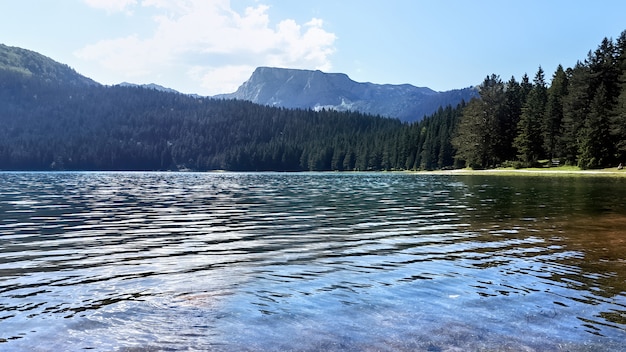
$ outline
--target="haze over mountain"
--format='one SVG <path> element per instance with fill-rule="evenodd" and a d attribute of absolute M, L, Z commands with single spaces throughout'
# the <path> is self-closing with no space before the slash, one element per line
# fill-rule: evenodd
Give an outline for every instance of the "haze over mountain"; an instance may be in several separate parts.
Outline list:
<path fill-rule="evenodd" d="M 477 90 L 473 87 L 443 92 L 437 92 L 427 87 L 417 87 L 407 84 L 400 85 L 365 83 L 355 82 L 343 73 L 326 73 L 319 71 L 264 67 L 260 67 L 255 70 L 250 79 L 243 83 L 235 93 L 218 95 L 214 98 L 247 100 L 258 104 L 290 108 L 332 109 L 340 111 L 350 110 L 375 115 L 397 118 L 403 121 L 417 121 L 437 111 L 440 107 L 450 105 L 455 106 L 463 100 L 468 101 L 478 96 Z"/>

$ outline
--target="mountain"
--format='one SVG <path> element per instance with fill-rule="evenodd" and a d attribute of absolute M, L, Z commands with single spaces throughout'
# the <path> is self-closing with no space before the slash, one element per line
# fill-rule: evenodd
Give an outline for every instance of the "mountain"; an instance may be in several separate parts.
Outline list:
<path fill-rule="evenodd" d="M 406 84 L 402 85 L 359 83 L 352 80 L 345 74 L 337 73 L 326 73 L 319 71 L 260 67 L 255 70 L 250 79 L 241 85 L 235 93 L 218 95 L 213 98 L 222 99 L 235 99 L 244 100 L 263 105 L 289 108 L 312 109 L 316 110 L 327 109 L 342 111 L 353 111 L 380 116 L 397 118 L 403 121 L 417 121 L 437 111 L 439 107 L 450 105 L 455 106 L 463 100 L 468 101 L 477 95 L 476 89 L 468 88 L 443 92 L 437 92 L 431 89 Z M 51 83 L 59 86 L 66 85 L 80 87 L 101 85 L 91 79 L 81 75 L 67 65 L 59 63 L 34 51 L 0 44 L 0 70 L 8 74 L 21 76 L 25 78 L 36 77 L 38 81 Z M 181 94 L 174 90 L 154 84 L 139 85 L 124 82 L 118 86 L 125 87 L 134 86 L 158 91 Z M 196 95 L 189 95 L 196 98 L 202 98 Z"/>
<path fill-rule="evenodd" d="M 352 111 L 293 109 L 261 105 L 238 99 L 216 99 L 176 93 L 153 86 L 117 85 L 102 85 L 78 74 L 69 67 L 32 51 L 2 46 L 0 52 L 0 170 L 199 170 L 267 171 L 394 170 L 442 168 L 452 166 L 454 150 L 448 138 L 456 128 L 462 107 L 441 109 L 434 115 L 413 124 L 405 124 L 399 120 Z"/>
<path fill-rule="evenodd" d="M 347 75 L 340 73 L 325 73 L 321 71 L 260 67 L 254 71 L 251 77 L 238 88 L 234 93 L 218 95 L 213 98 L 245 100 L 264 105 L 317 110 L 330 109 L 341 111 L 351 110 L 374 115 L 397 118 L 403 121 L 417 121 L 437 111 L 440 107 L 450 105 L 455 106 L 463 100 L 468 101 L 479 95 L 474 87 L 443 92 L 437 92 L 427 87 L 417 87 L 407 84 L 400 85 L 363 83 L 353 81 Z"/>
<path fill-rule="evenodd" d="M 61 85 L 84 86 L 94 86 L 99 84 L 92 80 L 79 74 L 68 66 L 57 62 L 47 57 L 36 52 L 16 47 L 12 47 L 0 44 L 0 70 L 28 77 L 36 77 L 46 82 L 50 82 Z"/>

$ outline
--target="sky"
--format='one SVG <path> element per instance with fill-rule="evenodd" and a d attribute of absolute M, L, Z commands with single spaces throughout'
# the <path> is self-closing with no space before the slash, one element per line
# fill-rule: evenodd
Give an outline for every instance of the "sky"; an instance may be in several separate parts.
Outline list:
<path fill-rule="evenodd" d="M 529 0 L 519 1 L 491 0 L 151 0 L 0 0 L 0 43 L 32 50 L 68 65 L 78 72 L 103 84 L 111 85 L 126 82 L 141 84 L 155 83 L 184 93 L 210 95 L 233 92 L 260 66 L 306 69 L 345 73 L 355 81 L 383 84 L 410 84 L 442 91 L 479 85 L 487 75 L 498 74 L 505 82 L 514 75 L 519 81 L 525 73 L 532 78 L 541 65 L 549 82 L 559 63 L 566 68 L 585 58 L 589 50 L 595 50 L 604 37 L 616 39 L 626 28 L 626 1 Z"/>

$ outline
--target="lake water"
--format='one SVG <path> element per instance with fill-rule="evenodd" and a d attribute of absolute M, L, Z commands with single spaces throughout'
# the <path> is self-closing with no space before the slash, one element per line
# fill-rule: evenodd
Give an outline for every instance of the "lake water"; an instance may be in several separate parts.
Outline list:
<path fill-rule="evenodd" d="M 365 173 L 0 173 L 0 351 L 206 351 L 551 351 L 626 351 L 626 179 L 462 176 Z"/>

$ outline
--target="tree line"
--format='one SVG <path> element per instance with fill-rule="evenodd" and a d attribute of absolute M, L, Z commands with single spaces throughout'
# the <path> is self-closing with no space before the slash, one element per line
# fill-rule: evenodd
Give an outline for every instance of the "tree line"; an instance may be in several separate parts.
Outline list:
<path fill-rule="evenodd" d="M 263 106 L 240 100 L 219 100 L 193 97 L 138 87 L 102 86 L 77 87 L 25 76 L 13 71 L 0 71 L 0 170 L 214 170 L 218 169 L 256 171 L 268 170 L 289 171 L 316 170 L 377 170 L 395 167 L 391 160 L 394 156 L 382 152 L 389 139 L 404 125 L 397 120 L 349 112 L 298 110 Z"/>
<path fill-rule="evenodd" d="M 83 85 L 73 85 L 32 75 L 24 75 L 14 70 L 0 70 L 0 170 L 190 170 L 275 171 L 345 171 L 437 169 L 454 164 L 454 151 L 450 141 L 462 110 L 446 106 L 418 123 L 410 124 L 393 119 L 354 112 L 341 112 L 330 110 L 290 109 L 258 105 L 245 101 L 202 98 L 138 87 Z"/>
<path fill-rule="evenodd" d="M 479 87 L 480 97 L 456 106 L 442 107 L 434 114 L 414 123 L 354 112 L 320 111 L 263 106 L 244 101 L 201 98 L 137 87 L 68 84 L 64 81 L 23 74 L 17 70 L 0 70 L 0 170 L 186 170 L 279 171 L 426 170 L 465 167 L 486 168 L 504 165 L 533 166 L 546 159 L 587 168 L 614 166 L 626 157 L 626 31 L 615 41 L 606 39 L 582 61 L 571 68 L 558 67 L 548 87 L 541 66 L 532 81 L 525 74 L 519 83 L 513 76 L 506 84 L 495 74 L 488 76 Z"/>
<path fill-rule="evenodd" d="M 519 83 L 513 76 L 506 84 L 496 74 L 486 77 L 480 88 L 480 99 L 471 100 L 463 110 L 458 130 L 452 141 L 456 151 L 456 158 L 472 168 L 486 168 L 502 165 L 526 167 L 539 165 L 542 160 L 556 161 L 586 169 L 616 166 L 626 160 L 626 30 L 615 40 L 605 38 L 595 51 L 590 51 L 585 60 L 577 62 L 573 68 L 564 69 L 560 64 L 552 76 L 551 85 L 547 85 L 543 68 L 539 68 L 532 81 L 525 74 Z"/>

